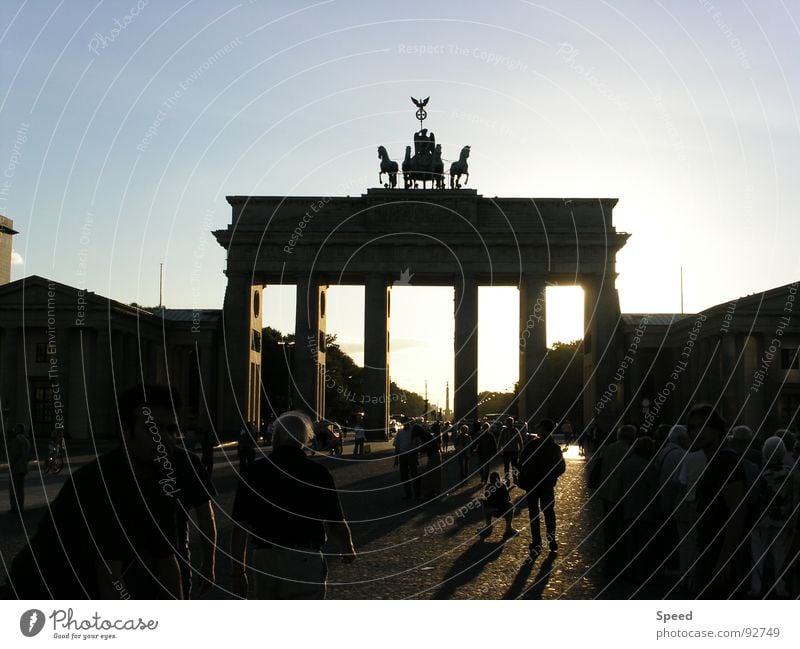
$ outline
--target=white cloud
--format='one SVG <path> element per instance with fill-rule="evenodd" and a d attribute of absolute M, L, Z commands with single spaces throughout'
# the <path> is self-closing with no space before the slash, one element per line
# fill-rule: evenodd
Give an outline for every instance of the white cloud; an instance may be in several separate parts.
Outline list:
<path fill-rule="evenodd" d="M 11 258 L 11 264 L 14 265 L 24 265 L 24 260 L 21 255 L 17 252 L 16 251 L 12 251 Z"/>

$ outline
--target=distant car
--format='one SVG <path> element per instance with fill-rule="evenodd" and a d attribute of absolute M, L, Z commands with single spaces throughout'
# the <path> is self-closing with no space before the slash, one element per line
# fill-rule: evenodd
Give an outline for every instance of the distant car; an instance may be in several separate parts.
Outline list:
<path fill-rule="evenodd" d="M 341 455 L 343 451 L 343 435 L 341 426 L 336 422 L 329 420 L 319 420 L 314 425 L 314 438 L 311 445 L 312 450 L 321 452 L 328 451 L 330 455 Z"/>

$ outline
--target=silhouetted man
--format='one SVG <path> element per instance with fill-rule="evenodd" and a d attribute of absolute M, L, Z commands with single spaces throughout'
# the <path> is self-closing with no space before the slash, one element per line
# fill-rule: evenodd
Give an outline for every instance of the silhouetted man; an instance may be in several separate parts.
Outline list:
<path fill-rule="evenodd" d="M 492 461 L 497 453 L 497 443 L 488 423 L 485 422 L 481 425 L 479 434 L 474 446 L 479 462 L 481 484 L 484 485 L 488 483 L 490 475 Z"/>
<path fill-rule="evenodd" d="M 520 456 L 520 467 L 517 484 L 527 492 L 527 503 L 529 512 L 532 541 L 530 547 L 531 554 L 535 556 L 541 553 L 542 549 L 540 522 L 540 508 L 544 515 L 548 543 L 551 552 L 556 552 L 558 548 L 556 537 L 556 519 L 554 497 L 554 490 L 558 477 L 564 473 L 565 465 L 561 449 L 551 436 L 555 426 L 552 420 L 544 419 L 537 426 L 538 436 L 526 444 Z"/>
<path fill-rule="evenodd" d="M 9 573 L 9 584 L 15 595 L 21 599 L 144 598 L 182 598 L 181 580 L 176 555 L 176 532 L 177 486 L 172 461 L 177 425 L 173 408 L 179 408 L 177 396 L 164 387 L 139 385 L 123 394 L 118 404 L 122 426 L 122 444 L 74 472 L 49 508 L 30 543 L 16 558 Z"/>
<path fill-rule="evenodd" d="M 13 431 L 7 438 L 7 452 L 9 472 L 9 498 L 10 508 L 9 513 L 20 513 L 24 511 L 25 498 L 24 487 L 25 478 L 28 472 L 32 445 L 25 432 L 25 426 L 17 423 Z"/>
<path fill-rule="evenodd" d="M 232 591 L 241 597 L 247 597 L 247 538 L 252 538 L 254 553 L 251 563 L 255 570 L 255 594 L 258 599 L 325 599 L 327 566 L 322 550 L 328 531 L 342 550 L 342 559 L 347 562 L 354 561 L 355 555 L 349 528 L 344 518 L 333 478 L 325 467 L 306 456 L 305 451 L 313 438 L 312 423 L 306 415 L 297 411 L 291 411 L 279 416 L 274 429 L 273 451 L 269 456 L 254 462 L 239 483 L 233 507 L 234 530 L 232 540 Z"/>

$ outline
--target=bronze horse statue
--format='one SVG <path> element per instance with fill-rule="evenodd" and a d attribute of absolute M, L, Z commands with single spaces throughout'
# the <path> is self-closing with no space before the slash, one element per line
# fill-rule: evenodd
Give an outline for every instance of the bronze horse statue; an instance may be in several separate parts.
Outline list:
<path fill-rule="evenodd" d="M 384 146 L 378 146 L 378 156 L 381 161 L 379 177 L 379 185 L 382 182 L 381 177 L 384 173 L 388 175 L 389 182 L 384 184 L 384 188 L 395 188 L 397 182 L 398 164 L 390 159 Z"/>
<path fill-rule="evenodd" d="M 460 154 L 459 160 L 452 163 L 450 167 L 450 189 L 456 189 L 461 188 L 460 179 L 462 175 L 467 175 L 463 185 L 467 184 L 469 176 L 467 159 L 470 153 L 470 146 L 468 145 L 463 147 Z"/>

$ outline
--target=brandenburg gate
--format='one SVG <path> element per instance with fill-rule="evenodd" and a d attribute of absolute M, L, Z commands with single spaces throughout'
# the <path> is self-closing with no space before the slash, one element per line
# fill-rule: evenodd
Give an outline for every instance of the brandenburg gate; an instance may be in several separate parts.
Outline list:
<path fill-rule="evenodd" d="M 424 128 L 414 134 L 415 154 L 411 159 L 408 146 L 403 166 L 404 188 L 395 187 L 398 167 L 380 146 L 381 172 L 390 175 L 387 184 L 358 196 L 231 196 L 232 220 L 227 229 L 213 233 L 227 252 L 227 286 L 224 303 L 225 409 L 223 417 L 226 432 L 237 432 L 245 421 L 260 421 L 261 311 L 262 285 L 270 284 L 296 285 L 296 325 L 292 364 L 293 406 L 318 419 L 325 417 L 325 344 L 327 287 L 334 285 L 364 285 L 365 301 L 363 397 L 366 429 L 382 434 L 389 426 L 391 286 L 405 270 L 413 274 L 413 285 L 454 286 L 455 292 L 454 418 L 472 423 L 477 417 L 478 387 L 478 286 L 516 286 L 519 290 L 519 417 L 530 422 L 547 416 L 548 393 L 556 387 L 544 381 L 543 362 L 546 355 L 545 290 L 548 285 L 581 285 L 585 294 L 584 341 L 584 410 L 587 422 L 598 397 L 613 381 L 618 359 L 613 341 L 620 314 L 615 278 L 616 254 L 630 236 L 613 228 L 612 214 L 616 198 L 488 198 L 460 185 L 470 147 L 462 149 L 461 159 L 450 167 L 450 188 L 446 188 L 440 162 L 440 149 Z"/>
<path fill-rule="evenodd" d="M 214 234 L 227 252 L 227 287 L 224 304 L 224 353 L 227 360 L 229 400 L 224 419 L 227 430 L 239 430 L 243 420 L 259 421 L 260 385 L 261 287 L 266 284 L 296 284 L 296 323 L 292 375 L 295 405 L 318 418 L 324 418 L 326 290 L 329 285 L 365 285 L 364 374 L 363 382 L 366 428 L 385 431 L 389 415 L 389 356 L 392 283 L 408 268 L 413 275 L 413 285 L 446 285 L 455 286 L 455 419 L 472 421 L 477 415 L 478 375 L 478 287 L 482 285 L 519 287 L 519 416 L 528 420 L 545 417 L 548 392 L 554 387 L 542 381 L 542 364 L 546 351 L 545 322 L 547 285 L 581 285 L 585 296 L 584 374 L 586 385 L 584 404 L 593 404 L 610 382 L 617 366 L 612 341 L 620 313 L 615 281 L 615 256 L 629 235 L 617 232 L 611 223 L 615 199 L 484 198 L 474 190 L 424 190 L 372 189 L 360 197 L 228 197 L 234 213 L 229 227 Z"/>

